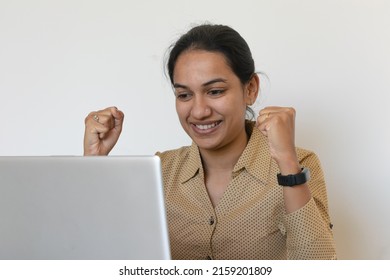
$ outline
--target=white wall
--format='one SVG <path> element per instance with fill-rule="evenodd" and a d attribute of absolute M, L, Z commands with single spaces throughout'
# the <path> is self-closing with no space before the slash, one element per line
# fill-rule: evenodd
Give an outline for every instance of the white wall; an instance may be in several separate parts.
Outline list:
<path fill-rule="evenodd" d="M 297 1 L 267 0 L 215 1 L 203 0 L 191 1 L 169 0 L 165 1 L 87 0 L 0 0 L 0 155 L 82 155 L 83 121 L 89 111 L 115 104 L 126 113 L 125 131 L 112 154 L 147 154 L 188 144 L 189 140 L 182 131 L 175 113 L 173 96 L 168 80 L 163 74 L 163 57 L 168 45 L 194 23 L 208 21 L 230 25 L 240 32 L 250 45 L 259 71 L 265 72 L 270 79 L 264 82 L 259 108 L 268 105 L 294 106 L 298 110 L 297 123 L 297 144 L 316 151 L 321 158 L 328 183 L 329 199 L 339 259 L 390 259 L 390 181 L 389 177 L 390 139 L 390 97 L 390 6 L 387 0 L 367 0 L 359 1 L 333 0 L 321 1 L 305 0 Z"/>

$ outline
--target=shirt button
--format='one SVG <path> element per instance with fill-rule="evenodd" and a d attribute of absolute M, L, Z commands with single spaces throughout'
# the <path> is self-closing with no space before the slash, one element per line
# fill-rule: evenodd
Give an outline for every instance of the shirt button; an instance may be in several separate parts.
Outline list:
<path fill-rule="evenodd" d="M 209 220 L 209 225 L 213 225 L 214 223 L 214 218 L 211 216 Z"/>

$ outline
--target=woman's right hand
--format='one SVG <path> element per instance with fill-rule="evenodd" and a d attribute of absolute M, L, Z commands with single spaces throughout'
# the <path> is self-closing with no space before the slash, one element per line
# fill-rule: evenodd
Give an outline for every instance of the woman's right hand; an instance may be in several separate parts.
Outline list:
<path fill-rule="evenodd" d="M 93 155 L 108 155 L 109 153 L 115 145 L 121 133 L 124 118 L 124 114 L 119 110 L 115 107 L 108 107 L 108 108 L 101 110 L 89 113 L 85 120 L 84 148 L 84 156 Z"/>

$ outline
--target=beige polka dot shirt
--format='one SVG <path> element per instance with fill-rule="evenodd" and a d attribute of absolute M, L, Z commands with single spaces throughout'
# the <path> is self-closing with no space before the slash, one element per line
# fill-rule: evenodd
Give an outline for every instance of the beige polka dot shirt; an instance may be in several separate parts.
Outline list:
<path fill-rule="evenodd" d="M 266 138 L 254 127 L 247 146 L 234 168 L 230 182 L 218 205 L 214 208 L 209 198 L 204 182 L 204 173 L 198 148 L 194 143 L 190 146 L 157 154 L 161 158 L 172 259 L 336 259 L 335 247 L 328 210 L 327 196 L 324 178 L 319 161 L 314 153 L 298 148 L 298 155 L 301 165 L 310 168 L 311 179 L 308 183 L 313 198 L 302 208 L 290 214 L 284 212 L 283 189 L 277 182 L 278 165 L 271 159 Z"/>

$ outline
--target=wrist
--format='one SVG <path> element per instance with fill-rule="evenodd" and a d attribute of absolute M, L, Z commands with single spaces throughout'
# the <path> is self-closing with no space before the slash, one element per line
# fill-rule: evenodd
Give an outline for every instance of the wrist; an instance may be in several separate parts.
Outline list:
<path fill-rule="evenodd" d="M 276 160 L 277 163 L 281 174 L 284 175 L 295 174 L 300 172 L 301 170 L 301 168 L 300 164 L 296 155 L 291 155 Z"/>

